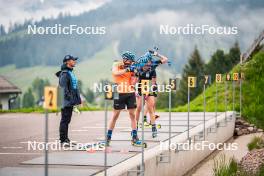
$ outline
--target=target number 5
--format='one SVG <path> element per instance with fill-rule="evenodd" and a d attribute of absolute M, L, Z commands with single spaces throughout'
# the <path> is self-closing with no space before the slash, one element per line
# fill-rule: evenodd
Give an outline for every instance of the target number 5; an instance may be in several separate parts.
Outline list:
<path fill-rule="evenodd" d="M 176 83 L 176 79 L 169 79 L 169 83 L 171 87 L 171 90 L 176 90 L 177 88 Z"/>

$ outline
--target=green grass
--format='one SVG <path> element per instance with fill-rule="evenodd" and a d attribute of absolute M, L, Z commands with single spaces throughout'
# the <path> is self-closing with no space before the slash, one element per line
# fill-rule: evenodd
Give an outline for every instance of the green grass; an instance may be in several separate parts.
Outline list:
<path fill-rule="evenodd" d="M 217 110 L 220 111 L 225 111 L 225 83 L 218 84 L 214 83 L 208 87 L 207 86 L 206 93 L 206 111 L 211 112 L 215 111 L 216 103 L 215 99 L 216 95 L 216 85 L 217 87 L 218 96 L 217 99 L 217 105 L 218 103 Z M 203 93 L 190 102 L 190 110 L 194 112 L 199 112 L 204 110 L 203 103 L 204 99 L 203 97 Z M 232 82 L 228 82 L 227 85 L 227 95 L 228 93 L 227 100 L 227 110 L 232 110 L 232 86 Z M 235 85 L 236 88 L 235 93 L 235 109 L 239 111 L 239 86 L 237 82 Z M 186 112 L 187 110 L 187 103 L 186 105 L 178 107 L 173 109 L 173 111 Z"/>
<path fill-rule="evenodd" d="M 253 138 L 247 146 L 249 151 L 253 150 L 254 149 L 259 149 L 264 148 L 264 141 L 262 137 L 257 137 L 257 136 Z"/>
<path fill-rule="evenodd" d="M 263 92 L 264 78 L 264 52 L 262 51 L 254 56 L 251 60 L 241 67 L 238 65 L 235 67 L 233 69 L 230 73 L 238 72 L 242 71 L 245 75 L 245 79 L 242 85 L 242 115 L 248 122 L 256 124 L 260 128 L 264 129 L 264 96 Z M 216 105 L 215 101 L 216 83 L 214 83 L 206 89 L 206 111 L 211 112 L 215 111 L 215 105 Z M 203 111 L 203 94 L 201 94 L 191 101 L 190 106 L 190 110 L 194 112 Z M 225 111 L 224 95 L 225 85 L 223 82 L 222 84 L 218 84 L 218 106 L 217 111 Z M 227 110 L 232 110 L 232 83 L 228 81 L 228 103 Z M 239 111 L 240 107 L 239 102 L 239 82 L 236 82 L 235 97 L 235 110 Z M 173 109 L 173 111 L 179 112 L 183 112 L 187 111 L 187 104 Z"/>
<path fill-rule="evenodd" d="M 214 176 L 235 176 L 238 170 L 238 166 L 237 162 L 233 159 L 230 159 L 227 163 L 225 156 L 226 155 L 221 155 L 219 159 L 215 159 L 214 162 L 213 170 L 214 172 Z"/>
<path fill-rule="evenodd" d="M 6 110 L 0 110 L 0 114 L 3 113 L 43 113 L 46 111 L 41 107 L 34 107 L 30 108 L 22 108 L 18 109 Z M 86 106 L 84 107 L 77 108 L 81 111 L 98 111 L 103 110 L 102 108 L 93 106 L 89 106 L 89 107 Z M 58 112 L 61 110 L 57 109 L 59 110 L 50 110 L 47 112 Z"/>
<path fill-rule="evenodd" d="M 18 109 L 6 110 L 0 110 L 0 113 L 34 113 L 32 112 L 37 113 L 43 113 L 46 111 L 41 107 L 34 107 L 30 108 L 22 108 Z M 57 112 L 56 110 L 54 111 L 48 111 L 51 112 Z"/>
<path fill-rule="evenodd" d="M 264 176 L 264 165 L 262 165 L 259 170 L 257 174 L 255 175 L 258 176 Z"/>

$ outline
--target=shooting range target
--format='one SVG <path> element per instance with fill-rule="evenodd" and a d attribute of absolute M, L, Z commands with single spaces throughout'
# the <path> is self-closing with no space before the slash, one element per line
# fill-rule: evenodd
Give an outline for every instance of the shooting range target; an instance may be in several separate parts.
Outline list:
<path fill-rule="evenodd" d="M 233 73 L 233 79 L 234 81 L 238 81 L 239 79 L 239 73 Z"/>
<path fill-rule="evenodd" d="M 231 81 L 232 79 L 231 78 L 231 74 L 226 74 L 226 81 Z"/>
<path fill-rule="evenodd" d="M 171 86 L 171 90 L 176 90 L 177 88 L 176 79 L 169 79 L 169 83 Z"/>
<path fill-rule="evenodd" d="M 216 83 L 222 83 L 222 74 L 216 74 Z"/>
<path fill-rule="evenodd" d="M 197 78 L 195 77 L 188 77 L 188 87 L 193 88 L 195 88 L 197 85 Z"/>

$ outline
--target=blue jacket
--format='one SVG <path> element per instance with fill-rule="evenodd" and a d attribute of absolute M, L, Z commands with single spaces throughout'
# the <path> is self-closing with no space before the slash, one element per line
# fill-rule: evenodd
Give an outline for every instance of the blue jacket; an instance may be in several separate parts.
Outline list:
<path fill-rule="evenodd" d="M 72 71 L 74 70 L 69 68 L 64 64 L 61 67 L 61 71 L 57 72 L 56 74 L 59 78 L 59 84 L 60 86 L 63 90 L 63 99 L 62 108 L 67 107 L 69 107 L 81 104 L 80 91 L 79 93 L 77 80 L 76 78 Z"/>

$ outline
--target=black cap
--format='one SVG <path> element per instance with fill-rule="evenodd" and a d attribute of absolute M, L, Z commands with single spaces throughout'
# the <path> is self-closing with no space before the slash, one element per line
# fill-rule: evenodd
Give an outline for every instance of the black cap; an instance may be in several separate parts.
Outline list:
<path fill-rule="evenodd" d="M 78 58 L 79 57 L 74 57 L 71 55 L 66 55 L 63 60 L 63 62 L 65 62 L 69 60 L 77 60 Z"/>

